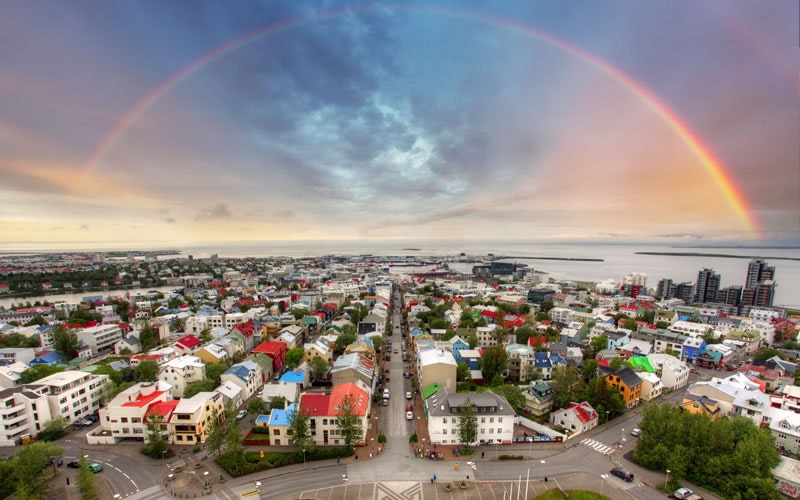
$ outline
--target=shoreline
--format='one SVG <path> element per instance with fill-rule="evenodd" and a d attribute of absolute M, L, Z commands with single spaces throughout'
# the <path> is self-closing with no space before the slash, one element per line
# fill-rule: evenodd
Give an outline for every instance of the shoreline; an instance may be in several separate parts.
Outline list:
<path fill-rule="evenodd" d="M 767 256 L 751 255 L 720 254 L 714 253 L 686 252 L 661 252 L 641 251 L 634 254 L 643 255 L 666 256 L 699 257 L 727 258 L 740 259 L 764 259 L 777 260 L 800 261 L 800 258 L 792 257 Z"/>
<path fill-rule="evenodd" d="M 526 256 L 495 256 L 492 260 L 496 261 L 499 260 L 520 259 L 523 260 L 539 260 L 562 261 L 596 262 L 604 262 L 606 259 L 594 258 L 581 258 L 559 257 L 546 257 L 540 256 L 536 257 Z"/>

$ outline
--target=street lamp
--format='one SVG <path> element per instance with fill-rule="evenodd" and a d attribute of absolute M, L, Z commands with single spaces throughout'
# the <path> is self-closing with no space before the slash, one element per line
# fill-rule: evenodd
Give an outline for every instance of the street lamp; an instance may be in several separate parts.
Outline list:
<path fill-rule="evenodd" d="M 609 413 L 610 413 L 607 409 L 606 411 L 606 416 L 607 416 L 606 420 L 606 424 L 608 423 L 609 419 Z"/>
<path fill-rule="evenodd" d="M 167 450 L 163 450 L 161 451 L 162 459 L 162 465 L 166 464 L 165 463 L 165 455 L 167 452 Z"/>
<path fill-rule="evenodd" d="M 174 473 L 170 473 L 168 476 L 169 480 L 170 480 L 171 492 L 174 497 L 174 485 L 173 481 L 174 477 Z"/>
<path fill-rule="evenodd" d="M 259 481 L 257 481 L 255 482 L 256 488 L 259 492 L 260 494 L 260 490 L 261 482 Z"/>
<path fill-rule="evenodd" d="M 303 463 L 305 469 L 306 463 L 306 449 L 303 449 L 303 458 L 304 462 Z"/>
<path fill-rule="evenodd" d="M 601 497 L 603 494 L 604 484 L 606 480 L 610 477 L 608 474 L 602 474 L 601 477 L 601 493 L 600 491 Z"/>
<path fill-rule="evenodd" d="M 419 416 L 417 416 L 417 433 L 419 433 L 420 429 L 420 421 L 421 417 Z"/>
<path fill-rule="evenodd" d="M 205 488 L 208 489 L 210 488 L 210 485 L 208 481 L 208 476 L 209 472 L 207 471 L 204 472 Z"/>
<path fill-rule="evenodd" d="M 666 478 L 665 487 L 668 487 L 669 477 L 670 472 L 671 472 L 668 468 L 666 471 Z"/>

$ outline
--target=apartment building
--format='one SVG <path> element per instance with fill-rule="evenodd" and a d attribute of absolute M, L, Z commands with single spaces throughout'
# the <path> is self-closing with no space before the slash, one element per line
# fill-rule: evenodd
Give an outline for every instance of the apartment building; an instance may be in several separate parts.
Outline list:
<path fill-rule="evenodd" d="M 344 441 L 337 424 L 337 419 L 342 411 L 342 402 L 348 395 L 353 401 L 353 414 L 358 415 L 358 424 L 360 428 L 360 436 L 353 445 L 359 445 L 364 443 L 366 433 L 369 423 L 370 398 L 368 388 L 359 382 L 336 385 L 330 394 L 305 393 L 301 395 L 300 402 L 301 411 L 307 411 L 310 417 L 310 427 L 312 436 L 316 444 L 320 446 L 331 445 L 344 445 Z"/>
<path fill-rule="evenodd" d="M 171 386 L 164 381 L 140 383 L 121 392 L 103 408 L 99 412 L 101 429 L 111 434 L 112 442 L 125 438 L 131 438 L 144 441 L 146 434 L 146 415 L 151 405 L 172 401 Z"/>
<path fill-rule="evenodd" d="M 50 406 L 47 397 L 47 389 L 43 386 L 34 384 L 0 391 L 0 446 L 13 446 L 24 443 L 44 428 L 44 424 L 51 419 Z"/>
<path fill-rule="evenodd" d="M 170 420 L 170 429 L 172 433 L 172 443 L 177 444 L 194 444 L 204 442 L 207 438 L 209 426 L 215 413 L 221 422 L 224 418 L 224 400 L 222 394 L 215 392 L 201 392 L 190 398 L 180 400 L 173 411 Z"/>
<path fill-rule="evenodd" d="M 205 369 L 206 365 L 198 356 L 183 356 L 172 359 L 163 365 L 158 376 L 159 380 L 167 383 L 172 386 L 171 392 L 173 398 L 181 398 L 187 385 L 193 382 L 205 379 Z"/>
<path fill-rule="evenodd" d="M 484 392 L 456 393 L 443 388 L 426 398 L 425 402 L 428 413 L 428 427 L 431 443 L 441 445 L 462 444 L 459 434 L 459 416 L 464 405 L 470 403 L 475 411 L 475 417 L 477 421 L 477 431 L 475 440 L 472 444 L 512 443 L 515 412 L 506 399 L 490 390 Z"/>
<path fill-rule="evenodd" d="M 50 412 L 53 417 L 62 416 L 70 423 L 83 418 L 99 409 L 104 385 L 109 383 L 109 377 L 105 375 L 96 375 L 80 371 L 65 371 L 48 376 L 37 381 L 36 384 L 46 388 L 50 405 Z"/>
<path fill-rule="evenodd" d="M 441 349 L 420 350 L 417 357 L 419 382 L 421 388 L 427 387 L 431 384 L 436 383 L 445 388 L 452 391 L 456 391 L 456 380 L 457 364 L 452 353 Z"/>
<path fill-rule="evenodd" d="M 113 350 L 115 344 L 123 338 L 122 329 L 116 324 L 103 324 L 88 328 L 81 329 L 76 332 L 78 339 L 88 345 L 94 354 L 102 354 Z"/>

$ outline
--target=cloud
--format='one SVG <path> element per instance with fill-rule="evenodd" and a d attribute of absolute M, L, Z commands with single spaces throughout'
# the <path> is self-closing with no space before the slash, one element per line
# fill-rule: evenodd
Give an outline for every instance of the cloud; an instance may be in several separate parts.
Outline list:
<path fill-rule="evenodd" d="M 201 210 L 194 219 L 200 221 L 205 220 L 212 220 L 217 219 L 228 218 L 232 217 L 232 213 L 226 203 L 218 203 L 212 207 Z"/>
<path fill-rule="evenodd" d="M 361 233 L 367 234 L 379 230 L 390 230 L 394 228 L 406 226 L 419 226 L 472 215 L 479 211 L 476 207 L 469 206 L 455 208 L 425 213 L 421 215 L 402 217 L 389 217 L 370 224 L 365 225 L 360 228 Z"/>
<path fill-rule="evenodd" d="M 173 218 L 171 217 L 167 217 L 163 219 L 161 219 L 165 222 L 171 224 L 173 224 L 177 221 Z"/>
<path fill-rule="evenodd" d="M 669 234 L 660 234 L 656 237 L 666 238 L 683 239 L 702 239 L 704 235 L 689 233 L 671 233 Z"/>
<path fill-rule="evenodd" d="M 295 217 L 295 213 L 293 211 L 289 210 L 280 210 L 274 212 L 273 215 L 277 217 L 288 218 L 290 218 Z"/>
<path fill-rule="evenodd" d="M 89 230 L 89 225 L 87 224 L 83 224 L 78 228 L 82 231 L 86 231 Z"/>
<path fill-rule="evenodd" d="M 612 237 L 614 238 L 623 237 L 627 235 L 623 233 L 605 232 L 600 232 L 596 234 L 599 236 Z"/>

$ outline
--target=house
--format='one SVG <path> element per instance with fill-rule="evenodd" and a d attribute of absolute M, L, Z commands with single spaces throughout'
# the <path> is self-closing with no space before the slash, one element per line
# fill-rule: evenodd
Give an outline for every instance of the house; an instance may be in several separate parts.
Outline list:
<path fill-rule="evenodd" d="M 117 342 L 114 346 L 114 352 L 118 355 L 125 351 L 131 354 L 135 354 L 141 352 L 141 344 L 139 340 L 136 336 L 132 335 L 128 335 Z"/>
<path fill-rule="evenodd" d="M 775 438 L 775 442 L 777 447 L 791 454 L 797 454 L 800 449 L 800 414 L 785 410 L 774 408 L 768 409 L 770 417 L 769 428 L 771 433 Z"/>
<path fill-rule="evenodd" d="M 538 417 L 546 414 L 552 410 L 554 402 L 554 397 L 552 388 L 550 384 L 546 382 L 540 382 L 534 385 L 524 386 L 519 386 L 525 398 L 525 414 L 532 415 Z"/>
<path fill-rule="evenodd" d="M 243 401 L 247 401 L 261 389 L 265 381 L 262 371 L 259 365 L 252 361 L 246 360 L 232 366 L 221 375 L 221 382 L 229 381 L 241 387 L 243 391 L 242 397 Z"/>
<path fill-rule="evenodd" d="M 424 399 L 428 417 L 427 423 L 430 440 L 433 444 L 443 445 L 462 444 L 459 435 L 459 417 L 462 407 L 467 404 L 472 404 L 477 422 L 477 430 L 475 441 L 469 445 L 499 443 L 511 443 L 513 438 L 515 412 L 506 399 L 490 390 L 481 393 L 473 392 L 455 393 L 444 387 Z"/>
<path fill-rule="evenodd" d="M 706 396 L 692 394 L 687 392 L 683 397 L 680 407 L 686 411 L 695 414 L 705 415 L 713 420 L 717 420 L 723 414 L 717 401 Z"/>
<path fill-rule="evenodd" d="M 370 401 L 368 388 L 358 383 L 348 383 L 332 387 L 333 391 L 329 394 L 307 393 L 302 394 L 300 398 L 300 411 L 307 412 L 310 418 L 310 429 L 316 445 L 320 446 L 333 445 L 340 446 L 346 444 L 337 425 L 337 419 L 342 413 L 342 403 L 346 397 L 353 401 L 352 413 L 358 417 L 358 424 L 360 428 L 360 437 L 353 444 L 358 446 L 364 444 L 367 429 L 369 425 Z"/>
<path fill-rule="evenodd" d="M 269 436 L 270 444 L 276 446 L 286 446 L 291 444 L 290 422 L 292 414 L 298 409 L 296 403 L 291 403 L 284 409 L 272 409 L 267 424 L 269 428 Z"/>
<path fill-rule="evenodd" d="M 230 331 L 229 335 L 237 333 L 243 338 L 244 342 L 243 348 L 244 352 L 249 352 L 254 348 L 256 339 L 257 328 L 252 320 L 247 321 L 230 325 Z M 227 315 L 226 320 L 227 322 Z"/>
<path fill-rule="evenodd" d="M 351 383 L 357 380 L 361 381 L 366 387 L 373 388 L 376 365 L 374 361 L 368 357 L 358 353 L 339 355 L 331 369 L 331 379 L 334 386 L 342 384 Z"/>
<path fill-rule="evenodd" d="M 172 386 L 171 390 L 173 398 L 181 398 L 185 389 L 190 383 L 205 379 L 205 370 L 206 364 L 198 357 L 189 355 L 172 359 L 162 365 L 158 377 L 159 380 L 169 384 Z"/>
<path fill-rule="evenodd" d="M 578 434 L 589 430 L 597 426 L 599 422 L 599 415 L 589 403 L 585 401 L 580 403 L 570 402 L 569 407 L 564 409 L 553 411 L 550 415 L 550 424 L 560 427 L 569 431 L 573 434 Z"/>
<path fill-rule="evenodd" d="M 245 358 L 245 361 L 250 361 L 256 363 L 261 369 L 262 374 L 265 382 L 271 379 L 274 375 L 273 370 L 273 360 L 269 356 L 259 353 L 251 354 Z"/>
<path fill-rule="evenodd" d="M 108 439 L 92 435 L 86 436 L 91 444 L 104 443 L 115 443 L 122 439 L 129 438 L 144 441 L 146 436 L 146 414 L 149 408 L 153 404 L 172 401 L 171 386 L 163 381 L 139 383 L 121 392 L 104 407 L 99 412 L 99 418 L 100 428 L 109 434 Z"/>
<path fill-rule="evenodd" d="M 224 404 L 227 408 L 229 406 L 232 408 L 239 408 L 244 402 L 243 396 L 244 392 L 242 387 L 229 380 L 225 380 L 214 390 L 223 396 Z"/>
<path fill-rule="evenodd" d="M 724 379 L 713 377 L 708 381 L 702 381 L 696 382 L 688 388 L 686 394 L 690 394 L 696 396 L 705 396 L 713 400 L 718 404 L 722 416 L 727 416 L 733 413 L 734 409 L 734 402 L 736 398 L 747 395 L 749 391 L 758 392 L 762 389 L 759 384 L 750 380 L 745 376 L 741 374 L 735 374 Z"/>
<path fill-rule="evenodd" d="M 685 361 L 689 363 L 694 362 L 699 356 L 701 352 L 705 350 L 706 346 L 705 340 L 701 337 L 687 337 L 684 341 L 681 350 L 681 360 Z"/>
<path fill-rule="evenodd" d="M 213 342 L 202 347 L 195 352 L 195 356 L 199 358 L 207 364 L 220 362 L 224 362 L 231 358 L 228 351 L 226 350 L 224 346 Z"/>
<path fill-rule="evenodd" d="M 685 363 L 670 355 L 669 354 L 652 354 L 647 356 L 651 366 L 655 369 L 655 374 L 660 378 L 663 388 L 663 392 L 669 392 L 687 386 L 690 372 L 688 367 Z"/>
<path fill-rule="evenodd" d="M 173 438 L 172 443 L 181 445 L 202 443 L 206 440 L 209 428 L 214 415 L 222 421 L 225 417 L 223 396 L 217 392 L 201 392 L 192 397 L 181 399 L 174 409 L 169 422 Z"/>
<path fill-rule="evenodd" d="M 277 374 L 281 372 L 285 362 L 285 356 L 287 351 L 285 343 L 273 341 L 264 341 L 253 349 L 251 353 L 258 354 L 264 354 L 270 357 L 273 361 L 273 372 Z"/>
<path fill-rule="evenodd" d="M 632 408 L 638 405 L 641 397 L 642 381 L 640 377 L 629 367 L 625 367 L 606 376 L 605 379 L 609 386 L 617 388 L 625 401 L 626 407 Z"/>
<path fill-rule="evenodd" d="M 0 366 L 7 366 L 16 363 L 20 363 L 29 364 L 36 356 L 36 351 L 32 348 L 0 348 Z"/>
<path fill-rule="evenodd" d="M 180 338 L 174 343 L 172 347 L 177 351 L 178 355 L 193 355 L 194 353 L 199 347 L 201 343 L 201 340 L 193 335 L 189 334 Z"/>
<path fill-rule="evenodd" d="M 761 426 L 764 421 L 764 416 L 765 412 L 770 405 L 770 396 L 759 391 L 742 391 L 742 394 L 737 394 L 733 402 L 733 407 L 732 414 L 736 416 L 745 417 L 751 419 L 756 426 Z"/>
<path fill-rule="evenodd" d="M 637 372 L 638 375 L 642 382 L 641 399 L 645 401 L 650 401 L 660 396 L 663 391 L 663 386 L 659 377 L 653 373 L 643 372 Z"/>
<path fill-rule="evenodd" d="M 304 361 L 310 364 L 313 359 L 317 357 L 322 357 L 330 366 L 333 356 L 333 352 L 327 340 L 320 338 L 311 343 L 304 344 Z"/>
<path fill-rule="evenodd" d="M 718 369 L 722 367 L 723 361 L 723 357 L 721 353 L 717 351 L 703 349 L 697 356 L 695 360 L 695 364 L 702 367 Z"/>
<path fill-rule="evenodd" d="M 426 387 L 433 383 L 437 383 L 441 386 L 451 391 L 456 391 L 456 382 L 457 364 L 451 352 L 440 349 L 432 349 L 418 352 L 417 361 L 417 372 L 419 379 L 419 387 Z"/>

